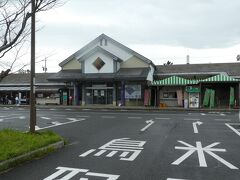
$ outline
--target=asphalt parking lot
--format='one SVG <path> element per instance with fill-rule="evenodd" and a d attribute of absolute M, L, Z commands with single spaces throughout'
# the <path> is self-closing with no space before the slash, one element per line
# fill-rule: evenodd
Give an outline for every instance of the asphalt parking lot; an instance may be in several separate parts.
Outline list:
<path fill-rule="evenodd" d="M 113 111 L 101 110 L 95 111 L 87 109 L 83 110 L 71 109 L 57 109 L 37 109 L 37 130 L 44 130 L 50 129 L 60 134 L 69 141 L 68 145 L 54 153 L 49 155 L 45 158 L 28 163 L 0 175 L 0 179 L 7 180 L 24 179 L 22 180 L 36 180 L 40 179 L 49 180 L 57 179 L 66 180 L 136 180 L 175 180 L 179 179 L 194 180 L 211 180 L 215 179 L 222 180 L 239 180 L 240 174 L 240 155 L 239 151 L 240 147 L 240 142 L 239 113 L 235 112 L 203 112 L 163 111 L 159 112 L 133 111 Z M 0 108 L 0 128 L 12 128 L 24 131 L 28 131 L 29 117 L 29 110 L 21 107 L 11 108 Z"/>

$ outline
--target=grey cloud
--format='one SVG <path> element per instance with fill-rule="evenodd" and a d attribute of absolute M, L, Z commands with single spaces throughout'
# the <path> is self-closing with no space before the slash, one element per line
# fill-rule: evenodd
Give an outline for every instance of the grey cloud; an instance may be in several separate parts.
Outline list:
<path fill-rule="evenodd" d="M 216 48 L 232 46 L 240 43 L 240 25 L 239 20 L 240 4 L 240 0 L 167 0 L 131 0 L 127 1 L 113 0 L 94 0 L 90 1 L 69 1 L 65 6 L 81 16 L 89 15 L 93 15 L 109 19 L 114 23 L 110 26 L 102 27 L 99 26 L 71 24 L 66 27 L 64 24 L 62 26 L 50 25 L 48 24 L 45 31 L 41 32 L 41 36 L 51 34 L 50 41 L 60 42 L 64 39 L 66 44 L 77 43 L 88 42 L 90 36 L 95 37 L 100 34 L 104 33 L 126 44 L 156 44 L 182 46 L 192 48 Z"/>

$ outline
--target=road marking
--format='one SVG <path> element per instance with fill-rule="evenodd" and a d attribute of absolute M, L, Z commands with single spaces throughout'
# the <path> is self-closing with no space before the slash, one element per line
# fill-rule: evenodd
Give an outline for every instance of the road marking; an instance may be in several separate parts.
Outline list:
<path fill-rule="evenodd" d="M 200 121 L 198 121 L 191 124 L 193 124 L 194 133 L 198 133 L 197 125 L 201 126 L 199 125 L 204 124 Z"/>
<path fill-rule="evenodd" d="M 65 118 L 71 121 L 81 121 L 85 120 L 85 118 L 75 119 L 77 118 Z"/>
<path fill-rule="evenodd" d="M 19 119 L 26 119 L 26 117 L 24 116 L 20 116 Z"/>
<path fill-rule="evenodd" d="M 39 118 L 47 120 L 48 120 L 52 118 L 46 117 L 41 117 Z"/>
<path fill-rule="evenodd" d="M 80 173 L 85 173 L 81 175 L 80 180 L 88 180 L 88 178 L 84 178 L 81 176 L 89 176 L 100 177 L 101 179 L 104 178 L 107 180 L 117 180 L 120 176 L 121 175 L 105 174 L 103 173 L 89 172 L 89 170 L 87 169 L 69 168 L 67 167 L 59 167 L 55 168 L 59 171 L 56 172 L 44 179 L 42 180 L 54 180 L 58 179 L 65 180 L 69 180 Z"/>
<path fill-rule="evenodd" d="M 87 156 L 96 150 L 97 149 L 92 149 L 90 150 L 89 150 L 86 152 L 80 155 L 79 157 L 86 157 Z"/>
<path fill-rule="evenodd" d="M 120 160 L 130 161 L 134 161 L 141 152 L 143 149 L 143 147 L 146 142 L 147 141 L 141 141 L 129 140 L 129 138 L 121 138 L 119 139 L 115 139 L 98 148 L 99 151 L 93 155 L 96 156 L 100 156 L 106 152 L 106 151 L 110 151 L 111 152 L 107 154 L 106 157 L 113 157 L 117 152 L 122 151 L 123 153 L 119 156 L 120 158 Z M 94 152 L 97 149 L 92 149 L 78 156 L 81 157 L 85 157 Z M 129 155 L 131 156 L 126 157 L 129 153 L 133 153 Z"/>
<path fill-rule="evenodd" d="M 225 114 L 221 113 L 220 116 L 227 116 Z"/>
<path fill-rule="evenodd" d="M 6 117 L 1 119 L 1 120 L 14 119 L 18 119 L 16 118 L 22 119 L 23 116 L 19 116 L 21 117 L 17 116 L 9 117 L 11 116 L 4 116 Z"/>
<path fill-rule="evenodd" d="M 73 109 L 64 109 L 67 111 L 71 111 Z"/>
<path fill-rule="evenodd" d="M 52 108 L 48 110 L 52 111 L 57 110 Z"/>
<path fill-rule="evenodd" d="M 216 121 L 231 121 L 231 119 L 213 119 Z"/>
<path fill-rule="evenodd" d="M 63 124 L 57 121 L 53 121 L 55 122 L 51 122 L 51 124 L 55 125 L 59 125 Z"/>
<path fill-rule="evenodd" d="M 236 133 L 236 134 L 240 136 L 240 132 L 236 129 L 231 126 L 232 125 L 240 125 L 239 123 L 226 123 L 224 124 Z"/>
<path fill-rule="evenodd" d="M 128 117 L 128 119 L 142 119 L 142 117 Z"/>
<path fill-rule="evenodd" d="M 188 118 L 184 118 L 184 120 L 195 121 L 199 121 L 201 119 Z"/>
<path fill-rule="evenodd" d="M 78 119 L 78 120 L 74 118 L 71 118 L 76 120 L 72 120 L 69 122 L 62 123 L 56 124 L 49 126 L 41 128 L 37 126 L 34 127 L 38 127 L 34 129 L 39 130 L 50 128 L 59 126 L 73 123 L 83 121 L 86 119 Z"/>
<path fill-rule="evenodd" d="M 148 124 L 147 125 L 139 131 L 143 132 L 147 129 L 153 124 L 154 124 L 154 121 L 152 120 L 151 120 L 144 121 Z"/>
<path fill-rule="evenodd" d="M 155 118 L 155 119 L 162 120 L 169 120 L 171 118 L 157 118 L 159 117 Z"/>
<path fill-rule="evenodd" d="M 101 116 L 101 118 L 117 118 L 114 116 Z"/>
<path fill-rule="evenodd" d="M 115 155 L 118 151 L 113 151 L 109 153 L 106 157 L 111 157 Z"/>
<path fill-rule="evenodd" d="M 187 152 L 179 158 L 172 163 L 172 165 L 177 165 L 181 164 L 181 163 L 195 152 L 197 152 L 199 161 L 199 166 L 202 167 L 207 167 L 207 165 L 205 157 L 204 152 L 215 158 L 217 160 L 231 169 L 239 169 L 219 156 L 214 153 L 213 152 L 213 151 L 220 152 L 226 152 L 226 149 L 215 148 L 211 148 L 221 143 L 217 142 L 216 142 L 209 145 L 205 147 L 202 147 L 202 143 L 199 141 L 196 142 L 196 147 L 193 146 L 183 141 L 177 141 L 180 143 L 185 145 L 187 147 L 183 147 L 175 146 L 175 149 L 186 150 L 187 150 Z"/>
<path fill-rule="evenodd" d="M 167 180 L 186 180 L 188 179 L 183 179 L 171 178 L 167 178 Z"/>
<path fill-rule="evenodd" d="M 59 117 L 65 117 L 67 115 L 54 115 L 52 116 Z"/>
<path fill-rule="evenodd" d="M 199 113 L 203 116 L 207 115 L 204 113 L 203 113 Z"/>
<path fill-rule="evenodd" d="M 95 154 L 93 155 L 96 156 L 100 156 L 106 152 L 108 150 L 101 150 Z"/>
<path fill-rule="evenodd" d="M 90 116 L 76 116 L 79 117 L 84 118 L 88 118 Z"/>

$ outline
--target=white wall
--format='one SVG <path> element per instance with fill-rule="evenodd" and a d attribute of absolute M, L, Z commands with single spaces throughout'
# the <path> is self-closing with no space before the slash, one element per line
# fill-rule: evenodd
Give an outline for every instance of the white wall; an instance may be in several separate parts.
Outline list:
<path fill-rule="evenodd" d="M 97 52 L 92 55 L 93 56 L 88 57 L 85 61 L 84 66 L 85 73 L 113 73 L 113 59 L 110 57 L 100 52 Z M 105 65 L 98 71 L 94 65 L 93 66 L 93 62 L 99 57 L 105 62 Z"/>

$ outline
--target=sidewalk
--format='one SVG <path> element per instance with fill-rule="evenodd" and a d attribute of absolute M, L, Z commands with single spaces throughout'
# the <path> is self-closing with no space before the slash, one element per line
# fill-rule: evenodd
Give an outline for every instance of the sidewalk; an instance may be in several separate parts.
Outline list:
<path fill-rule="evenodd" d="M 129 110 L 146 111 L 212 111 L 210 112 L 219 111 L 237 112 L 240 110 L 238 109 L 220 108 L 216 108 L 212 109 L 208 108 L 188 108 L 186 109 L 182 107 L 155 107 L 151 106 L 147 107 L 143 106 L 122 106 L 104 105 L 90 105 L 82 106 L 76 105 L 78 106 L 72 105 L 65 106 L 63 105 L 36 105 L 37 108 L 44 109 L 79 109 L 88 110 L 86 109 L 93 110 L 114 110 L 125 111 Z M 29 105 L 22 105 L 18 106 L 14 105 L 0 105 L 0 107 L 15 107 L 19 108 L 24 107 L 29 107 Z"/>

